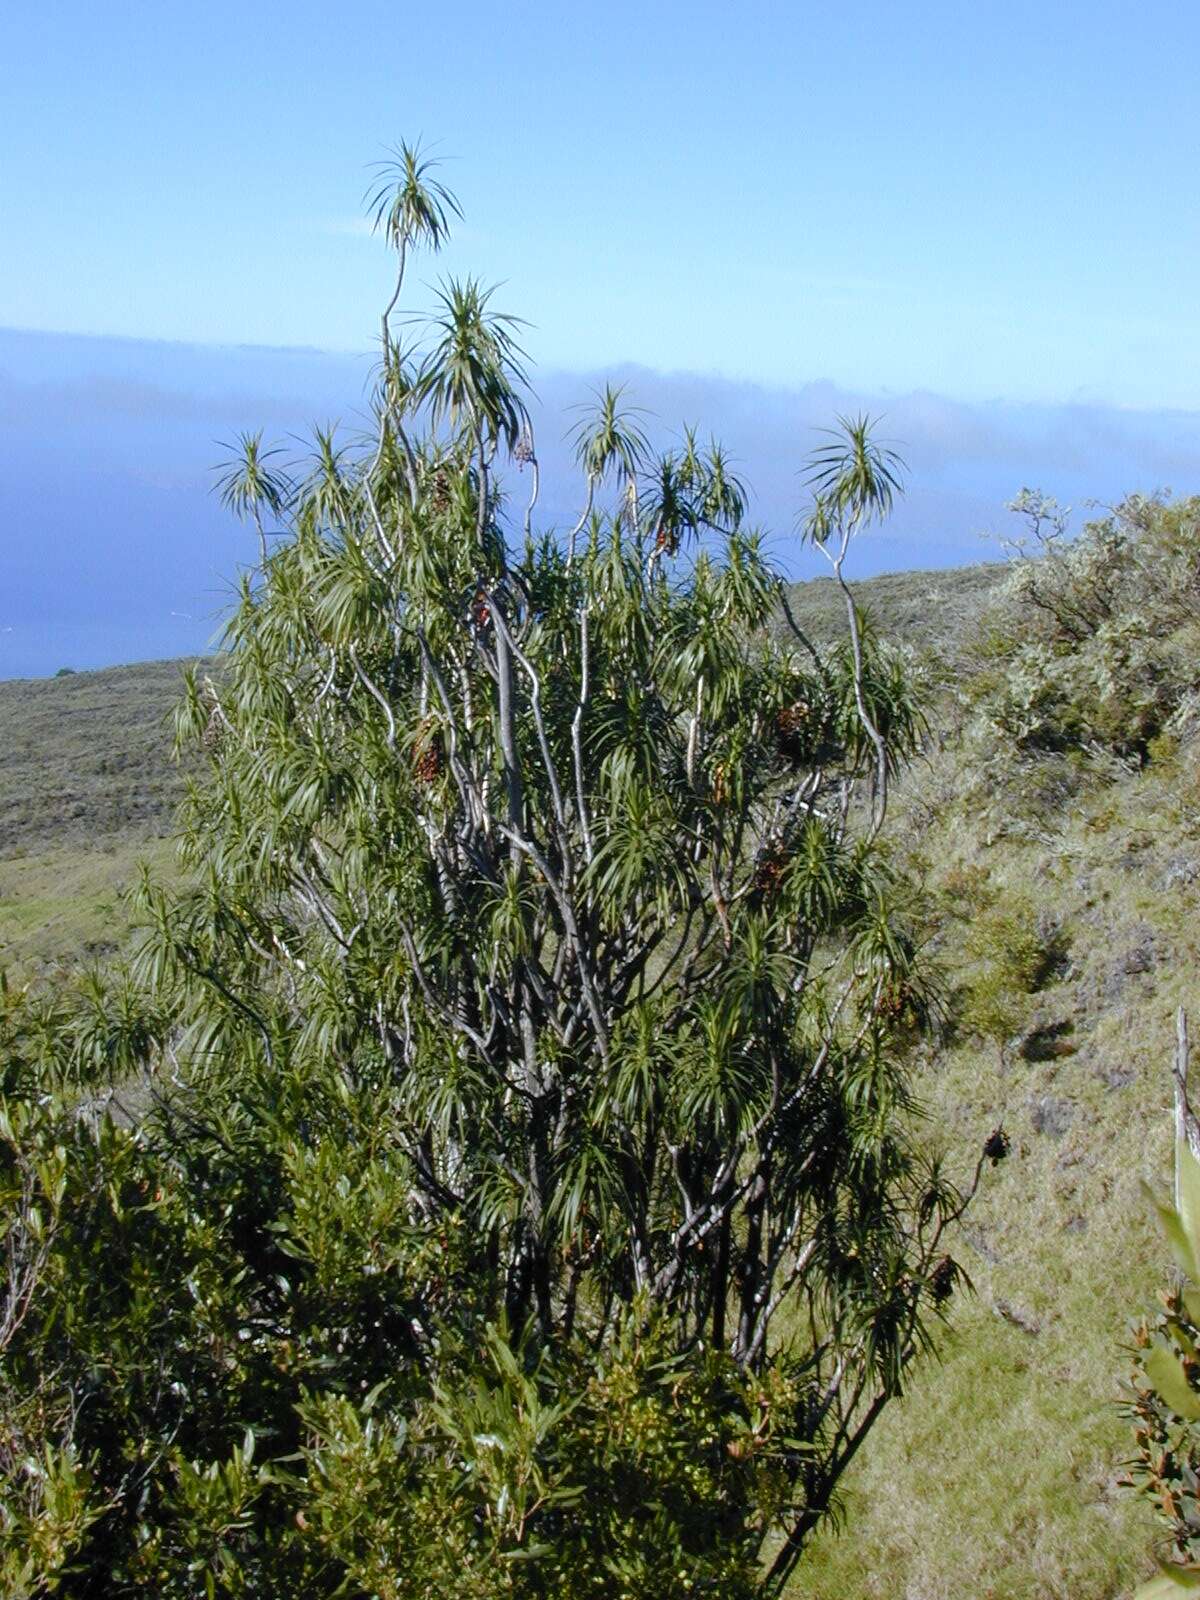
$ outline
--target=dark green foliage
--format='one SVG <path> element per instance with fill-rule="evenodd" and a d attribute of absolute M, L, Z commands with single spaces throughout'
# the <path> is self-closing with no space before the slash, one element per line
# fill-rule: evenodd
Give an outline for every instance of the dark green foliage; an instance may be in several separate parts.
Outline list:
<path fill-rule="evenodd" d="M 719 1581 L 724 1593 L 750 1592 L 763 1523 L 787 1488 L 778 1419 L 796 1403 L 795 1385 L 778 1373 L 751 1380 L 720 1355 L 685 1357 L 650 1317 L 631 1319 L 604 1352 L 517 1348 L 485 1321 L 486 1297 L 475 1292 L 477 1253 L 460 1217 L 447 1217 L 437 1233 L 417 1225 L 391 1164 L 403 1132 L 394 1094 L 379 1087 L 350 1096 L 334 1074 L 282 1088 L 269 1074 L 158 1110 L 136 1131 L 82 1112 L 76 1097 L 89 1064 L 84 1015 L 48 1017 L 10 996 L 5 1047 L 11 1074 L 0 1129 L 0 1175 L 10 1259 L 34 1268 L 28 1287 L 14 1270 L 5 1279 L 0 1435 L 8 1517 L 0 1532 L 0 1568 L 8 1592 L 117 1593 L 289 1595 L 332 1591 L 402 1595 L 593 1592 L 628 1571 L 639 1595 Z M 25 1588 L 18 1581 L 29 1549 L 42 1552 Z M 425 1330 L 440 1329 L 435 1362 Z"/>
<path fill-rule="evenodd" d="M 899 1392 L 960 1277 L 944 1239 L 966 1202 L 913 1144 L 905 1050 L 930 1005 L 911 915 L 879 840 L 887 778 L 914 748 L 922 723 L 901 666 L 850 608 L 850 644 L 823 655 L 768 635 L 783 589 L 742 520 L 745 496 L 716 445 L 646 464 L 637 428 L 609 391 L 577 440 L 588 493 L 577 544 L 534 532 L 537 468 L 511 320 L 472 282 L 444 287 L 426 351 L 401 355 L 384 314 L 377 435 L 357 454 L 323 433 L 305 470 L 277 474 L 259 436 L 249 435 L 222 491 L 259 528 L 263 570 L 244 581 L 219 682 L 192 673 L 178 717 L 179 744 L 204 766 L 183 810 L 187 888 L 143 887 L 146 932 L 130 980 L 9 1004 L 3 1159 L 10 1270 L 3 1367 L 10 1514 L 0 1544 L 13 1592 L 109 1595 L 549 1596 L 777 1593 L 883 1406 Z M 840 548 L 895 492 L 895 464 L 857 423 L 821 457 L 825 532 Z M 373 203 L 399 252 L 441 231 L 453 207 L 402 151 L 403 204 Z M 505 519 L 496 468 L 501 450 L 531 473 L 523 540 Z M 770 1530 L 784 1536 L 768 1572 L 758 1562 Z M 287 525 L 270 547 L 263 511 Z"/>
<path fill-rule="evenodd" d="M 797 1352 L 751 1370 L 718 1351 L 682 1347 L 669 1323 L 635 1297 L 602 1342 L 509 1338 L 489 1287 L 486 1246 L 457 1209 L 422 1221 L 405 1174 L 409 1120 L 387 1075 L 351 1087 L 340 1070 L 313 1062 L 302 1075 L 247 1062 L 236 1078 L 218 1071 L 160 1101 L 135 1129 L 88 1110 L 88 1090 L 163 1030 L 163 1019 L 127 1010 L 123 1032 L 100 1034 L 92 995 L 45 1003 L 8 995 L 3 1044 L 8 1071 L 0 1144 L 6 1243 L 36 1268 L 28 1282 L 8 1274 L 0 1409 L 8 1516 L 0 1546 L 7 1593 L 293 1594 L 330 1592 L 394 1595 L 757 1592 L 759 1540 L 795 1497 L 795 1473 L 814 1447 L 791 1433 L 813 1402 L 812 1353 Z M 944 1298 L 947 1267 L 939 1257 L 929 1276 L 933 1303 Z M 29 1551 L 41 1552 L 24 1588 L 20 1577 Z"/>

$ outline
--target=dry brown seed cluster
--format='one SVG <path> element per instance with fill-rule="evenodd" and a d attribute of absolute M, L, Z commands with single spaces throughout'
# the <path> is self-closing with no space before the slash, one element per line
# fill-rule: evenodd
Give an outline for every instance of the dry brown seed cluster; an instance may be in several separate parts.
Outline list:
<path fill-rule="evenodd" d="M 895 981 L 883 988 L 877 1008 L 879 1015 L 893 1021 L 898 1020 L 912 1009 L 914 996 L 911 986 L 904 981 Z"/>
<path fill-rule="evenodd" d="M 451 495 L 449 474 L 445 468 L 439 467 L 434 473 L 432 478 L 431 501 L 435 513 L 443 513 L 448 510 L 451 502 Z"/>
<path fill-rule="evenodd" d="M 433 784 L 442 774 L 445 768 L 445 753 L 440 733 L 432 720 L 427 720 L 414 750 L 413 769 L 417 781 L 427 785 Z"/>
<path fill-rule="evenodd" d="M 941 1258 L 934 1267 L 930 1279 L 931 1296 L 936 1304 L 943 1304 L 953 1293 L 958 1273 L 957 1265 L 951 1256 L 947 1255 Z"/>
<path fill-rule="evenodd" d="M 777 848 L 762 857 L 756 866 L 752 880 L 752 891 L 757 898 L 762 899 L 770 898 L 776 894 L 781 886 L 789 858 L 781 848 Z"/>
<path fill-rule="evenodd" d="M 807 702 L 801 700 L 780 709 L 775 718 L 775 731 L 777 747 L 783 757 L 794 764 L 798 764 L 805 759 L 810 741 L 807 736 L 811 719 L 811 708 Z"/>
<path fill-rule="evenodd" d="M 213 705 L 201 737 L 202 747 L 211 754 L 219 753 L 225 742 L 227 730 L 219 708 L 215 703 Z"/>

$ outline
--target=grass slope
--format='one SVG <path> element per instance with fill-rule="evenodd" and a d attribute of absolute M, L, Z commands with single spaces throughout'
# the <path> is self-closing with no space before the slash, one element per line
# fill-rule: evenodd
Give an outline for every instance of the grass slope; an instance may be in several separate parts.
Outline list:
<path fill-rule="evenodd" d="M 133 884 L 143 861 L 159 874 L 171 872 L 175 852 L 169 841 L 143 837 L 125 839 L 114 833 L 90 844 L 39 850 L 29 854 L 0 858 L 0 969 L 7 969 L 19 976 L 77 964 L 113 954 L 128 933 L 130 923 L 123 893 Z"/>
<path fill-rule="evenodd" d="M 861 1597 L 915 1600 L 1115 1600 L 1147 1575 L 1157 1530 L 1147 1508 L 1119 1487 L 1121 1461 L 1131 1452 L 1131 1432 L 1117 1407 L 1127 1363 L 1121 1345 L 1133 1316 L 1152 1302 L 1168 1271 L 1165 1248 L 1140 1190 L 1144 1180 L 1159 1186 L 1171 1163 L 1171 1060 L 1174 1008 L 1200 1009 L 1200 793 L 1195 774 L 1173 764 L 1132 775 L 1063 812 L 1038 838 L 998 837 L 955 796 L 954 757 L 947 752 L 914 774 L 900 800 L 943 912 L 936 942 L 949 983 L 969 977 L 968 929 L 992 894 L 1051 907 L 1066 951 L 1062 974 L 1023 1001 L 1008 1048 L 966 1038 L 929 1063 L 920 1086 L 934 1135 L 950 1151 L 972 1149 L 1002 1120 L 1014 1141 L 1010 1159 L 991 1175 L 955 1249 L 977 1290 L 957 1307 L 941 1357 L 916 1373 L 907 1401 L 890 1409 L 849 1479 L 844 1534 L 826 1534 L 811 1552 L 794 1593 L 826 1600 Z"/>
<path fill-rule="evenodd" d="M 951 569 L 889 573 L 850 583 L 859 607 L 866 611 L 878 634 L 885 639 L 909 642 L 919 648 L 935 644 L 949 656 L 1009 568 L 1002 562 Z M 846 612 L 844 595 L 830 576 L 791 585 L 788 598 L 795 621 L 818 645 L 836 642 L 846 636 Z"/>
<path fill-rule="evenodd" d="M 178 696 L 182 663 L 162 661 L 46 679 L 0 681 L 0 745 L 6 757 L 0 767 L 0 965 L 19 971 L 36 970 L 112 951 L 128 926 L 120 896 L 145 856 L 161 867 L 169 862 L 172 816 L 182 789 L 182 776 L 170 757 L 170 713 Z"/>

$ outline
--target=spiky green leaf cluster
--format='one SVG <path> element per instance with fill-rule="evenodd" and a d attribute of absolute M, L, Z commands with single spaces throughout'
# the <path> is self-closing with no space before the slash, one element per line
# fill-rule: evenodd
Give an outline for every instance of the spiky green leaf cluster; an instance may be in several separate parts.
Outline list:
<path fill-rule="evenodd" d="M 312 457 L 275 486 L 256 435 L 224 487 L 233 508 L 283 517 L 285 531 L 242 585 L 218 669 L 188 679 L 176 731 L 206 758 L 182 816 L 186 888 L 142 887 L 145 935 L 129 990 L 95 996 L 76 1021 L 23 1014 L 6 1081 L 32 1105 L 44 1086 L 37 1060 L 59 1063 L 34 1145 L 65 1154 L 30 1167 L 15 1122 L 0 1132 L 28 1275 L 7 1287 L 24 1308 L 5 1358 L 15 1393 L 42 1395 L 62 1434 L 45 1473 L 89 1475 L 70 1535 L 79 1593 L 372 1595 L 777 1592 L 880 1410 L 900 1389 L 958 1275 L 941 1242 L 964 1201 L 913 1146 L 905 1050 L 931 1003 L 915 934 L 880 840 L 887 775 L 913 751 L 922 724 L 904 673 L 849 606 L 850 642 L 827 657 L 772 636 L 782 585 L 744 519 L 747 493 L 716 443 L 652 458 L 638 417 L 609 389 L 575 433 L 587 503 L 573 535 L 533 529 L 537 466 L 514 323 L 470 280 L 445 287 L 423 343 L 401 356 L 384 312 L 375 433 L 358 449 L 319 429 Z M 814 469 L 846 539 L 897 490 L 896 462 L 856 423 Z M 374 217 L 403 261 L 410 246 L 440 244 L 455 204 L 405 149 L 394 189 L 375 197 Z M 139 1115 L 82 1117 L 63 1065 L 78 1050 L 120 1079 L 153 1074 Z M 513 536 L 500 477 L 505 455 L 534 470 L 521 541 Z M 755 1565 L 769 1527 L 785 1535 L 769 1571 Z"/>

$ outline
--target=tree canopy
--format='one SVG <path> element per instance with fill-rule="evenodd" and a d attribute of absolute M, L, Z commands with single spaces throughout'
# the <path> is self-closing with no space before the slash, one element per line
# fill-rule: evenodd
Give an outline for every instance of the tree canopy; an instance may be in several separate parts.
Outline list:
<path fill-rule="evenodd" d="M 319 432 L 311 461 L 284 473 L 256 434 L 222 478 L 227 503 L 259 525 L 263 560 L 244 580 L 219 667 L 187 679 L 177 735 L 206 758 L 181 818 L 186 887 L 142 886 L 146 934 L 132 972 L 77 998 L 7 995 L 1 1153 L 9 1220 L 3 1349 L 6 1571 L 14 1593 L 461 1595 L 779 1593 L 855 1453 L 944 1308 L 959 1275 L 944 1238 L 967 1201 L 915 1144 L 906 1051 L 935 1004 L 882 835 L 887 777 L 916 747 L 922 720 L 903 669 L 849 607 L 846 645 L 822 655 L 787 620 L 784 589 L 746 518 L 747 492 L 717 443 L 652 452 L 644 418 L 610 387 L 573 424 L 585 508 L 572 530 L 536 528 L 538 466 L 517 323 L 476 280 L 444 283 L 423 335 L 402 351 L 391 331 L 411 251 L 439 248 L 458 209 L 418 151 L 404 147 L 370 204 L 398 264 L 384 321 L 373 434 L 357 449 Z M 814 459 L 812 532 L 841 573 L 852 534 L 891 507 L 901 468 L 863 419 L 848 419 Z M 136 1115 L 96 1111 L 97 1084 L 140 1085 Z M 262 513 L 284 527 L 269 548 Z"/>

